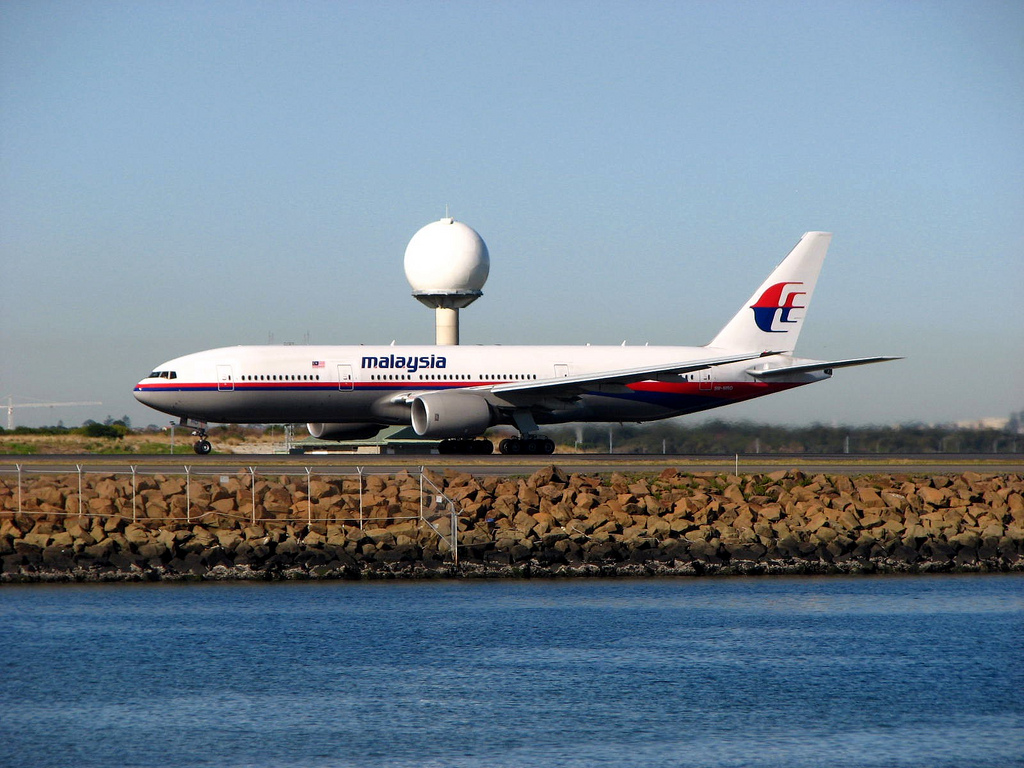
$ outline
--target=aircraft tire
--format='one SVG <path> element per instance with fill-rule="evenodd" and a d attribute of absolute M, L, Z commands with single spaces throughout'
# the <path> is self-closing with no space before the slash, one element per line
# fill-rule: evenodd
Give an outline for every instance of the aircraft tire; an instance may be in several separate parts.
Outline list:
<path fill-rule="evenodd" d="M 212 449 L 211 443 L 207 440 L 203 439 L 195 442 L 193 447 L 194 451 L 197 455 L 207 455 L 211 453 Z"/>
<path fill-rule="evenodd" d="M 508 455 L 519 455 L 522 451 L 522 441 L 518 439 L 508 439 L 507 441 L 502 441 L 506 444 L 501 452 Z"/>

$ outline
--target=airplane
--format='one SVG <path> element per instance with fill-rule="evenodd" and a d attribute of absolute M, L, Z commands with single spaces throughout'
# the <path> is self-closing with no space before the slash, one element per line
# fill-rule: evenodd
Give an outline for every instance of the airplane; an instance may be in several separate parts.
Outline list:
<path fill-rule="evenodd" d="M 161 364 L 134 387 L 134 397 L 147 406 L 175 416 L 198 437 L 193 450 L 202 456 L 213 450 L 207 436 L 208 423 L 306 423 L 311 437 L 334 441 L 371 438 L 390 425 L 410 425 L 420 438 L 439 440 L 440 453 L 492 453 L 492 442 L 478 438 L 495 425 L 513 425 L 520 435 L 499 441 L 501 454 L 551 454 L 555 443 L 540 432 L 540 425 L 573 422 L 641 422 L 664 419 L 732 404 L 828 379 L 835 369 L 899 359 L 885 356 L 823 361 L 792 356 L 832 234 L 808 231 L 721 331 L 705 346 L 514 346 L 492 345 L 440 346 L 234 346 L 188 354 Z"/>

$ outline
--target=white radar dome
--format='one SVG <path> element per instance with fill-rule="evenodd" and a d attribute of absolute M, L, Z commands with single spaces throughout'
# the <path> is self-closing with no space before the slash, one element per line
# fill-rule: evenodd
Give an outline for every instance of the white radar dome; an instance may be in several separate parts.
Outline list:
<path fill-rule="evenodd" d="M 422 299 L 428 296 L 480 296 L 489 273 L 489 255 L 486 245 L 477 232 L 467 225 L 447 217 L 423 227 L 413 236 L 405 251 L 404 266 L 407 279 L 413 289 L 414 296 Z"/>

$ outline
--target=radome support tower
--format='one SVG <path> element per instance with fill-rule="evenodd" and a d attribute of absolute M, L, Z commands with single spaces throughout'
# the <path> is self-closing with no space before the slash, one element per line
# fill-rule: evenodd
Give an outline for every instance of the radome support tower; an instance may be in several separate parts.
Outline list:
<path fill-rule="evenodd" d="M 439 345 L 457 345 L 459 341 L 459 311 L 480 297 L 489 272 L 490 260 L 486 245 L 478 233 L 470 227 L 447 216 L 420 229 L 409 242 L 405 253 L 404 266 L 407 279 L 413 289 L 412 295 L 423 304 L 435 309 L 435 342 Z"/>

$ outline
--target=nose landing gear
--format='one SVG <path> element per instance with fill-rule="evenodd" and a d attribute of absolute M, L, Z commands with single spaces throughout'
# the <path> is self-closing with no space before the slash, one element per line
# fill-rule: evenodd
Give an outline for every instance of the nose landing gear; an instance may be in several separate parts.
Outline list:
<path fill-rule="evenodd" d="M 192 429 L 192 435 L 199 438 L 193 445 L 194 452 L 198 455 L 204 456 L 210 454 L 212 450 L 212 445 L 207 438 L 207 422 L 203 422 L 189 419 L 186 417 L 181 417 L 179 421 L 180 426 Z"/>

